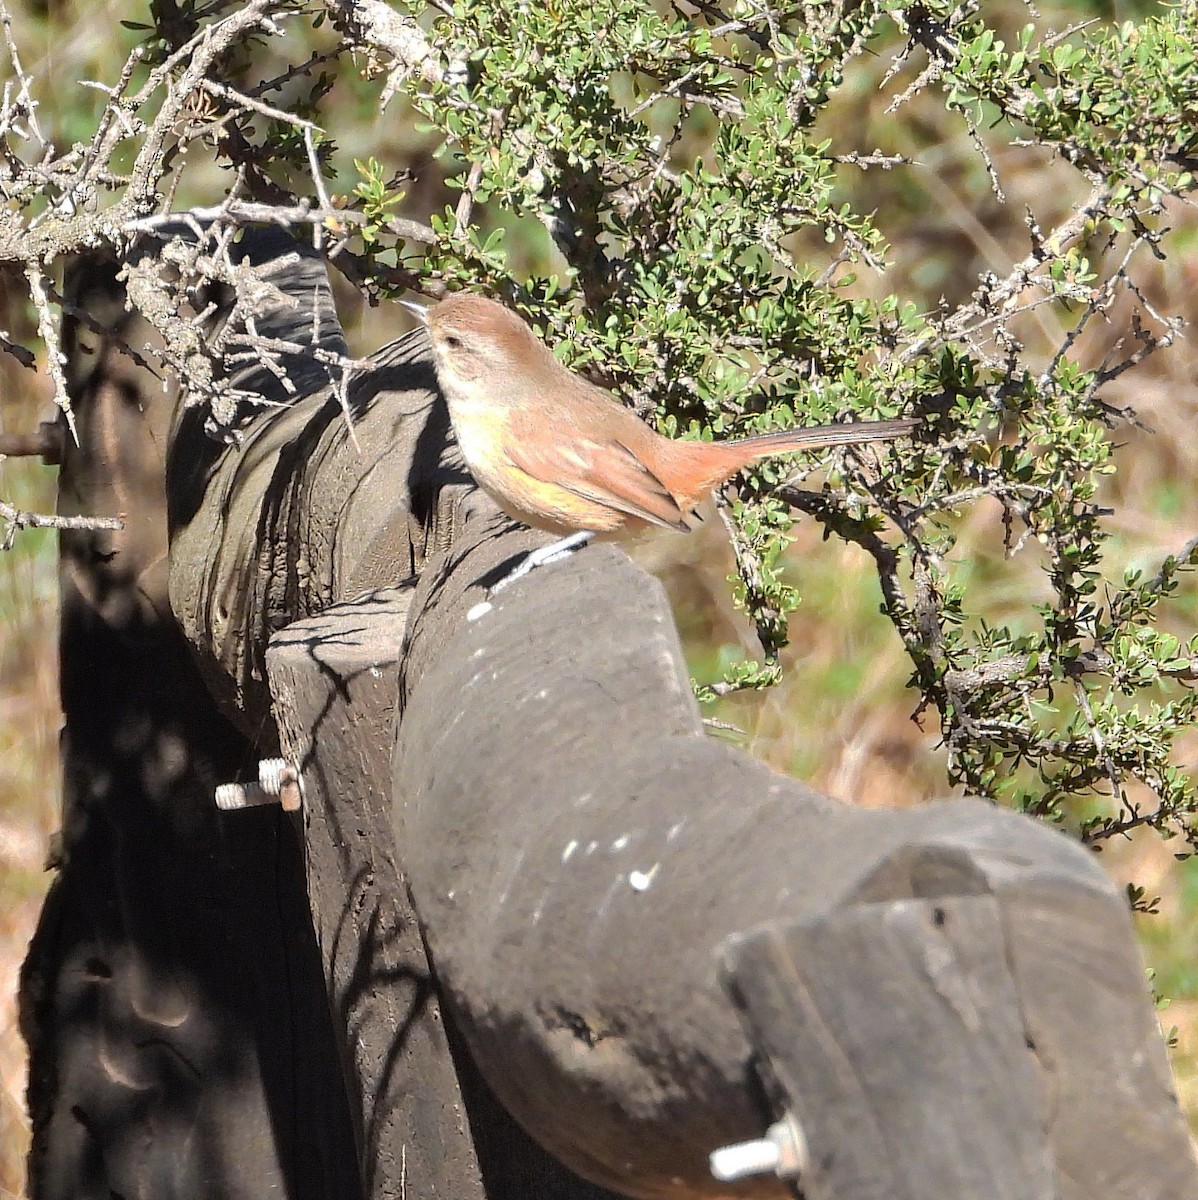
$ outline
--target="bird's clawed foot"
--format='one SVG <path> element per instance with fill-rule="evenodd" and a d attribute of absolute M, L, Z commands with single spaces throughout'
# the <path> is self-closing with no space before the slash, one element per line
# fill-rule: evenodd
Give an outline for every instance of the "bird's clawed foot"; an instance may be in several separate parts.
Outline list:
<path fill-rule="evenodd" d="M 514 582 L 538 568 L 567 557 L 593 538 L 594 533 L 590 531 L 581 531 L 529 552 L 513 570 L 494 584 L 488 591 L 488 596 L 493 596 Z"/>

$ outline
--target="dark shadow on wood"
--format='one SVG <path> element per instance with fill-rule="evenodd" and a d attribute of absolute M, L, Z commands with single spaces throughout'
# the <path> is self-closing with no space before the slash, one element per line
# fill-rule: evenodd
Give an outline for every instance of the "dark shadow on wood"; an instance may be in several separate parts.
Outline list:
<path fill-rule="evenodd" d="M 29 1096 L 33 1128 L 29 1193 L 37 1200 L 84 1197 L 352 1197 L 360 1193 L 344 1096 L 328 1085 L 337 1063 L 304 890 L 300 846 L 277 812 L 261 811 L 223 818 L 211 803 L 214 786 L 251 769 L 258 753 L 215 708 L 167 604 L 165 455 L 174 400 L 157 379 L 119 352 L 119 342 L 145 343 L 151 332 L 125 310 L 114 262 L 77 263 L 68 285 L 73 301 L 114 334 L 103 338 L 69 320 L 64 335 L 81 444 L 69 449 L 60 478 L 60 512 L 125 515 L 126 529 L 118 533 L 65 533 L 61 545 L 61 685 L 66 724 L 63 742 L 64 812 L 57 871 L 22 973 L 21 1018 L 31 1057 Z"/>

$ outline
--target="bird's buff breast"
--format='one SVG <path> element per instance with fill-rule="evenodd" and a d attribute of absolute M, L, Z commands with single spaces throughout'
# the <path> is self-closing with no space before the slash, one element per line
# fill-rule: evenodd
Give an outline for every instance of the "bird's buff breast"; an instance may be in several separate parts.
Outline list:
<path fill-rule="evenodd" d="M 507 515 L 529 526 L 562 535 L 587 529 L 599 533 L 614 531 L 629 522 L 626 515 L 605 505 L 584 498 L 556 484 L 535 478 L 515 464 L 507 447 L 511 434 L 502 410 L 488 404 L 475 405 L 460 400 L 450 403 L 450 413 L 458 443 L 469 470 L 479 485 Z"/>

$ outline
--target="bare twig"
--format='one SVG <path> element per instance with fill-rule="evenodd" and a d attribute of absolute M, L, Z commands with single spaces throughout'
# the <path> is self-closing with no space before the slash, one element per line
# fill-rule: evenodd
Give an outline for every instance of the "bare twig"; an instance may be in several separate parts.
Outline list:
<path fill-rule="evenodd" d="M 464 237 L 472 216 L 475 194 L 481 182 L 484 165 L 481 159 L 472 164 L 455 209 L 455 237 Z M 503 131 L 505 120 L 505 113 L 498 109 L 492 109 L 487 111 L 490 121 L 490 133 L 493 141 L 497 143 Z"/>
<path fill-rule="evenodd" d="M 0 539 L 0 550 L 12 549 L 17 533 L 26 528 L 51 528 L 61 530 L 119 530 L 124 528 L 124 521 L 115 517 L 67 516 L 24 511 L 0 499 L 0 521 L 4 521 L 6 528 Z"/>
<path fill-rule="evenodd" d="M 30 91 L 32 80 L 24 70 L 12 30 L 12 19 L 5 4 L 0 0 L 0 25 L 14 74 L 20 86 L 15 102 L 11 106 L 6 95 L 3 127 L 10 128 L 14 119 L 24 119 L 28 124 L 29 130 L 40 145 L 46 147 L 48 142 L 40 127 L 37 115 L 37 103 Z"/>
<path fill-rule="evenodd" d="M 394 63 L 380 101 L 380 108 L 385 108 L 405 79 L 415 76 L 429 83 L 441 81 L 445 77 L 446 67 L 421 28 L 412 18 L 403 16 L 381 0 L 325 0 L 326 6 L 355 39 L 370 49 L 383 52 Z"/>
<path fill-rule="evenodd" d="M 164 212 L 130 221 L 124 228 L 131 234 L 152 233 L 168 237 L 173 236 L 180 222 L 187 224 L 195 233 L 218 221 L 239 227 L 261 224 L 272 224 L 287 228 L 310 225 L 321 225 L 333 228 L 344 225 L 363 225 L 367 223 L 365 215 L 355 210 L 332 207 L 314 207 L 305 202 L 290 206 L 231 200 L 219 206 L 196 207 L 172 212 Z M 435 244 L 437 237 L 430 227 L 420 222 L 406 218 L 392 217 L 381 223 L 388 231 L 406 240 L 428 245 Z"/>
<path fill-rule="evenodd" d="M 26 272 L 26 277 L 37 318 L 39 332 L 46 349 L 47 370 L 53 385 L 55 402 L 63 413 L 73 440 L 78 440 L 68 386 L 63 367 L 66 362 L 66 357 L 61 348 L 57 318 L 51 308 L 47 290 L 47 281 L 39 269 L 31 263 Z"/>

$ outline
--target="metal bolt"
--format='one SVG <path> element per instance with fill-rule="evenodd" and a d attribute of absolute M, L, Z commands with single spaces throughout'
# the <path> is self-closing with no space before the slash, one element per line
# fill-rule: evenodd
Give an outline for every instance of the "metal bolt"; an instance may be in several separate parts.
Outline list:
<path fill-rule="evenodd" d="M 217 806 L 223 810 L 229 811 L 279 802 L 285 811 L 296 811 L 301 807 L 303 792 L 301 775 L 295 766 L 282 757 L 259 761 L 259 783 L 229 783 L 218 786 L 215 790 L 214 796 Z"/>
<path fill-rule="evenodd" d="M 232 783 L 220 784 L 215 790 L 214 797 L 217 807 L 224 811 L 231 811 L 280 802 L 278 796 L 270 794 L 255 783 Z"/>
<path fill-rule="evenodd" d="M 732 1182 L 756 1175 L 772 1173 L 781 1178 L 793 1178 L 799 1176 L 808 1165 L 808 1149 L 804 1135 L 795 1117 L 789 1113 L 766 1130 L 764 1138 L 722 1147 L 712 1152 L 709 1159 L 711 1174 L 720 1182 Z"/>
<path fill-rule="evenodd" d="M 272 795 L 279 796 L 283 784 L 283 775 L 289 766 L 287 760 L 283 758 L 262 759 L 258 765 L 259 784 L 263 790 Z"/>

